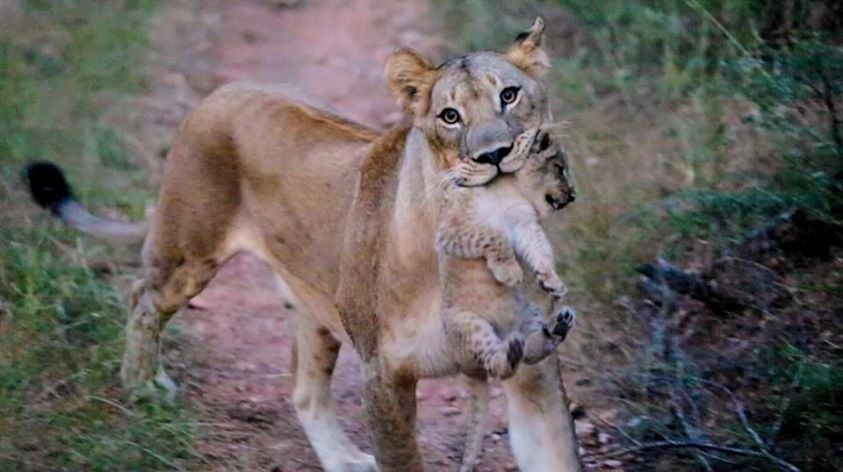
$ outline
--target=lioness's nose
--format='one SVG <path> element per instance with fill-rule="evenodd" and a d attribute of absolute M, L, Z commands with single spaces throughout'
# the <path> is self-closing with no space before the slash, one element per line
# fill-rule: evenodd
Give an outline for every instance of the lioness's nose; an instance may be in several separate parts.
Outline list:
<path fill-rule="evenodd" d="M 474 158 L 476 162 L 484 164 L 498 165 L 512 150 L 512 145 L 507 147 L 501 147 L 493 151 L 487 152 L 479 155 Z"/>

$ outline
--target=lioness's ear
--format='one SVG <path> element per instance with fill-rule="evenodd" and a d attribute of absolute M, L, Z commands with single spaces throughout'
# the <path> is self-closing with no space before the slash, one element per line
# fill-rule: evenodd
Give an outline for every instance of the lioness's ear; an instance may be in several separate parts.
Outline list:
<path fill-rule="evenodd" d="M 429 98 L 431 89 L 436 80 L 437 75 L 435 69 L 431 63 L 417 52 L 405 48 L 394 52 L 387 60 L 385 67 L 385 79 L 399 105 L 406 111 L 419 115 L 425 113 L 429 105 Z"/>
<path fill-rule="evenodd" d="M 537 79 L 541 79 L 550 67 L 548 54 L 542 49 L 543 34 L 545 29 L 545 23 L 541 17 L 537 17 L 530 29 L 519 34 L 516 38 L 514 44 L 510 46 L 504 54 L 505 58 L 520 69 Z"/>

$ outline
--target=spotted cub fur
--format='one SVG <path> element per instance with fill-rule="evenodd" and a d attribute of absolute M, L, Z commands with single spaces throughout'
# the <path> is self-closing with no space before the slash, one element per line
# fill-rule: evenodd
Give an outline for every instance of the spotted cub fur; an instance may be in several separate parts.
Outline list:
<path fill-rule="evenodd" d="M 505 379 L 511 376 L 520 361 L 535 363 L 549 355 L 559 343 L 561 337 L 553 331 L 564 333 L 570 326 L 570 310 L 561 310 L 552 318 L 550 327 L 545 323 L 546 314 L 528 308 L 515 288 L 524 279 L 519 259 L 534 272 L 540 286 L 558 300 L 564 295 L 566 288 L 556 273 L 553 252 L 539 219 L 560 208 L 573 199 L 574 191 L 568 180 L 565 158 L 557 139 L 546 130 L 536 134 L 522 168 L 512 174 L 505 174 L 483 187 L 449 186 L 445 192 L 442 223 L 438 229 L 436 241 L 440 262 L 440 277 L 443 293 L 443 321 L 449 344 L 462 371 L 470 375 Z"/>

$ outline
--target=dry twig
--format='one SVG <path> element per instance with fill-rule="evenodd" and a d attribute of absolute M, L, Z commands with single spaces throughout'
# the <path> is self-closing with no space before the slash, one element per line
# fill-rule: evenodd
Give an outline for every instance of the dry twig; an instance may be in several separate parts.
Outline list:
<path fill-rule="evenodd" d="M 769 456 L 761 452 L 749 449 L 724 446 L 714 444 L 689 441 L 675 441 L 668 440 L 664 441 L 645 443 L 640 445 L 608 452 L 598 456 L 603 459 L 618 457 L 633 453 L 659 449 L 670 449 L 693 448 L 703 450 L 709 450 L 760 458 L 764 458 L 769 460 L 777 465 L 781 468 L 790 472 L 801 472 L 801 469 L 790 463 L 774 456 Z"/>

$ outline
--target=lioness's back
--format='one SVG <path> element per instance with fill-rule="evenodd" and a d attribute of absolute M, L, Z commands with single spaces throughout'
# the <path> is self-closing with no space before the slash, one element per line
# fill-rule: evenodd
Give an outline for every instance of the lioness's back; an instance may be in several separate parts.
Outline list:
<path fill-rule="evenodd" d="M 307 100 L 297 101 L 279 89 L 248 84 L 232 84 L 220 88 L 203 101 L 184 121 L 167 158 L 159 203 L 151 233 L 151 255 L 163 260 L 196 259 L 218 259 L 226 256 L 245 232 L 279 265 L 308 267 L 305 276 L 322 290 L 331 291 L 336 282 L 336 271 L 343 224 L 351 202 L 359 163 L 368 144 L 378 136 L 363 126 L 310 105 Z"/>

